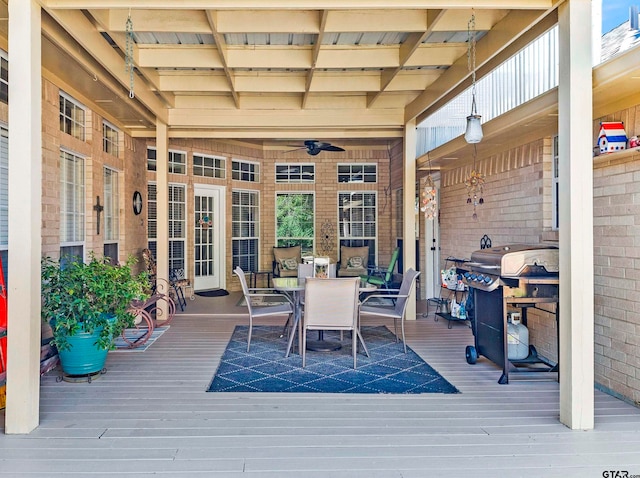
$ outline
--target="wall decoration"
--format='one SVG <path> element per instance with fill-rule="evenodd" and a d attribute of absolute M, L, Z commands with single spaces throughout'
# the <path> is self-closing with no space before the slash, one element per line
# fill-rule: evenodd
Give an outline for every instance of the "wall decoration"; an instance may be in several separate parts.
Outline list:
<path fill-rule="evenodd" d="M 133 195 L 133 211 L 135 215 L 137 215 L 141 214 L 143 205 L 143 201 L 141 193 L 139 191 L 135 191 Z"/>
<path fill-rule="evenodd" d="M 327 254 L 333 251 L 334 247 L 335 235 L 335 227 L 331 221 L 327 220 L 321 225 L 321 234 L 320 247 L 323 253 Z"/>
<path fill-rule="evenodd" d="M 627 137 L 624 127 L 624 123 L 620 121 L 613 122 L 600 122 L 600 130 L 598 140 L 598 144 L 601 154 L 619 151 L 626 149 Z"/>

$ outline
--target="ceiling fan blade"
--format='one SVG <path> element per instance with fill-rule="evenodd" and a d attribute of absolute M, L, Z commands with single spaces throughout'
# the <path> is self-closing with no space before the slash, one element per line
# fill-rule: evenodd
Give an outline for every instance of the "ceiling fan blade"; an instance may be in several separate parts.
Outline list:
<path fill-rule="evenodd" d="M 295 148 L 295 149 L 284 151 L 284 153 L 288 153 L 301 150 L 305 150 L 309 149 L 305 146 L 300 147 L 295 145 L 286 145 L 289 147 Z"/>
<path fill-rule="evenodd" d="M 319 146 L 319 149 L 321 149 L 325 151 L 329 151 L 338 152 L 345 151 L 343 148 L 326 143 L 323 143 L 325 144 Z"/>

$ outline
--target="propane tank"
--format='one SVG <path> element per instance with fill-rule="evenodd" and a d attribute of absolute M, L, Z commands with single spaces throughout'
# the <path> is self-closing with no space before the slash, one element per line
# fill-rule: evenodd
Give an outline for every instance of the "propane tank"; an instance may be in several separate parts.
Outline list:
<path fill-rule="evenodd" d="M 529 333 L 528 329 L 520 320 L 520 313 L 513 312 L 508 318 L 507 329 L 508 355 L 508 360 L 521 360 L 527 358 L 529 354 Z"/>

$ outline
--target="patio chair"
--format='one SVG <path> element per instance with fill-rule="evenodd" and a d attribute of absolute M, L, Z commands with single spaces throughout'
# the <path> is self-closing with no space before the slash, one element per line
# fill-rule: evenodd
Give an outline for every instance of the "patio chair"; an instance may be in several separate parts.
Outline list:
<path fill-rule="evenodd" d="M 306 366 L 306 354 L 307 332 L 311 330 L 338 330 L 343 331 L 348 330 L 352 331 L 352 348 L 354 369 L 356 368 L 357 340 L 361 342 L 366 352 L 366 347 L 358 327 L 358 299 L 360 279 L 356 278 L 339 279 L 331 278 L 326 279 L 314 278 L 307 278 L 305 286 L 305 297 L 302 354 L 302 367 Z"/>
<path fill-rule="evenodd" d="M 297 277 L 298 265 L 303 263 L 301 249 L 301 245 L 296 246 L 282 247 L 273 247 L 274 260 L 273 263 L 273 277 Z"/>
<path fill-rule="evenodd" d="M 367 267 L 369 255 L 369 246 L 352 247 L 348 246 L 340 246 L 340 260 L 337 275 L 340 277 L 359 277 L 362 275 L 367 275 Z"/>
<path fill-rule="evenodd" d="M 396 342 L 398 342 L 398 336 L 397 325 L 398 319 L 401 323 L 401 327 L 402 339 L 405 355 L 407 352 L 405 337 L 404 324 L 408 300 L 407 300 L 420 272 L 410 269 L 404 274 L 400 289 L 387 289 L 384 294 L 371 294 L 362 301 L 360 308 L 360 314 L 367 314 L 379 317 L 389 318 L 393 318 L 394 322 L 394 332 L 396 336 Z M 366 305 L 368 301 L 375 297 L 395 300 L 395 305 L 392 307 Z"/>
<path fill-rule="evenodd" d="M 390 263 L 386 268 L 376 267 L 377 266 L 369 267 L 368 274 L 360 276 L 363 281 L 388 290 L 393 280 L 393 272 L 396 266 L 400 251 L 400 248 L 396 248 L 392 254 Z"/>
<path fill-rule="evenodd" d="M 287 299 L 286 296 L 277 292 L 273 289 L 257 288 L 249 289 L 246 282 L 245 273 L 240 267 L 236 267 L 233 272 L 239 277 L 249 314 L 249 325 L 247 343 L 247 352 L 249 352 L 252 333 L 253 320 L 271 316 L 284 315 L 288 315 L 287 323 L 292 319 L 294 311 L 293 306 L 290 302 L 285 304 L 273 305 L 257 306 L 252 303 L 252 299 L 260 297 L 269 297 L 278 296 Z"/>

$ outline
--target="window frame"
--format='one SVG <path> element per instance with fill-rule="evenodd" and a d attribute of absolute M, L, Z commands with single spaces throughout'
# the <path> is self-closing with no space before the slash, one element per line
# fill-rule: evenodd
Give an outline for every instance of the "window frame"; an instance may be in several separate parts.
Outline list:
<path fill-rule="evenodd" d="M 169 239 L 169 269 L 184 269 L 187 273 L 187 254 L 186 250 L 187 238 L 187 200 L 188 192 L 187 185 L 183 183 L 170 182 L 168 185 L 169 189 L 168 194 L 169 223 L 168 227 Z M 157 182 L 150 180 L 147 184 L 147 235 L 148 247 L 157 259 Z M 172 190 L 177 188 L 182 188 L 184 192 L 184 202 L 177 202 L 173 200 L 173 194 Z M 176 219 L 173 217 L 175 210 L 181 203 L 183 206 L 183 219 Z M 182 223 L 182 236 L 176 236 L 177 223 Z M 176 258 L 176 246 L 182 244 L 182 254 Z M 152 186 L 154 188 L 153 195 L 151 190 Z"/>
<path fill-rule="evenodd" d="M 552 225 L 551 229 L 554 231 L 559 231 L 559 156 L 559 135 L 552 136 L 552 149 L 551 147 L 552 155 Z"/>
<path fill-rule="evenodd" d="M 104 152 L 118 158 L 120 157 L 120 130 L 112 124 L 105 120 L 103 120 L 102 125 L 102 132 L 103 152 Z M 115 135 L 115 140 L 107 136 L 109 131 Z M 110 144 L 111 150 L 109 147 Z"/>
<path fill-rule="evenodd" d="M 315 170 L 315 163 L 304 163 L 275 163 L 274 167 L 275 177 L 275 183 L 280 184 L 315 184 L 316 171 Z M 303 179 L 305 172 L 304 169 L 308 169 L 311 168 L 311 172 L 306 173 L 311 175 L 313 179 Z M 297 167 L 301 168 L 298 173 L 291 173 L 291 169 Z M 278 172 L 279 167 L 288 169 L 288 172 Z M 278 178 L 283 175 L 287 177 L 280 179 Z"/>
<path fill-rule="evenodd" d="M 60 148 L 60 197 L 60 229 L 59 237 L 60 239 L 60 251 L 64 248 L 70 248 L 81 247 L 84 257 L 86 234 L 86 157 L 65 148 Z M 74 167 L 74 181 L 70 183 L 65 181 L 66 174 L 63 166 L 68 164 L 69 159 L 74 159 L 75 165 L 80 165 L 80 172 Z M 68 203 L 65 199 L 68 197 L 69 193 L 73 196 L 73 209 L 69 211 L 67 207 Z M 72 219 L 73 225 L 71 234 L 68 225 L 69 219 Z M 81 180 L 81 185 L 75 181 L 79 176 Z M 71 184 L 70 189 L 65 185 Z"/>
<path fill-rule="evenodd" d="M 168 173 L 172 174 L 187 175 L 187 152 L 178 150 L 168 149 Z M 179 162 L 174 159 L 179 155 L 184 158 L 184 162 Z"/>
<path fill-rule="evenodd" d="M 226 179 L 226 167 L 227 157 L 195 152 L 192 155 L 192 168 L 194 176 L 218 179 Z M 208 159 L 213 161 L 213 166 L 208 166 L 203 163 Z M 196 164 L 196 158 L 202 158 L 202 164 Z M 202 170 L 202 174 L 198 174 L 196 170 L 198 168 Z M 216 167 L 216 161 L 221 163 L 220 167 Z M 210 171 L 211 175 L 203 174 L 208 171 Z"/>
<path fill-rule="evenodd" d="M 119 244 L 120 234 L 120 222 L 121 218 L 120 213 L 120 171 L 104 165 L 103 170 L 103 180 L 104 208 L 103 212 L 104 222 L 104 244 Z M 107 175 L 112 175 L 112 180 L 108 183 L 113 187 L 109 192 L 107 189 Z"/>
<path fill-rule="evenodd" d="M 338 163 L 336 168 L 337 176 L 337 182 L 340 184 L 376 184 L 378 181 L 378 167 L 377 163 Z M 354 180 L 353 178 L 358 174 L 362 176 L 362 180 Z M 341 168 L 349 168 L 349 172 L 340 172 Z M 364 170 L 368 168 L 374 168 L 373 172 L 368 172 Z M 360 169 L 360 171 L 354 171 L 354 169 Z M 367 180 L 367 178 L 373 178 L 373 180 Z"/>
<path fill-rule="evenodd" d="M 255 271 L 259 270 L 260 258 L 260 190 L 254 190 L 233 188 L 231 192 L 232 196 L 231 234 L 232 238 L 232 268 L 234 269 L 238 266 L 247 271 Z M 236 193 L 241 194 L 248 194 L 254 196 L 255 204 L 235 204 Z M 240 250 L 243 243 L 247 244 L 246 250 L 253 248 L 255 253 L 247 252 L 246 254 L 236 253 L 236 249 Z M 249 229 L 253 229 L 254 234 L 243 235 L 243 223 L 249 224 Z M 243 211 L 248 208 L 252 213 L 247 214 L 251 219 L 242 221 Z M 236 226 L 241 234 L 236 235 Z M 237 215 L 236 208 L 240 209 Z M 245 261 L 239 260 L 244 257 Z M 236 221 L 236 217 L 241 218 Z"/>
<path fill-rule="evenodd" d="M 9 64 L 8 53 L 3 50 L 0 50 L 0 63 L 6 63 L 6 73 L 7 79 L 3 78 L 1 72 L 3 71 L 0 64 L 0 102 L 8 104 L 8 95 L 9 83 L 8 85 L 9 77 Z"/>
<path fill-rule="evenodd" d="M 69 103 L 74 106 L 74 110 L 81 110 L 83 113 L 82 123 L 76 121 L 75 117 L 68 117 L 65 112 L 66 108 L 65 109 L 61 103 L 59 106 L 60 130 L 64 133 L 69 135 L 81 141 L 86 141 L 87 135 L 87 107 L 75 99 L 70 95 L 59 89 L 59 103 L 64 100 L 65 104 Z M 77 127 L 81 133 L 79 136 L 74 133 L 75 129 L 72 125 L 78 125 Z M 68 131 L 62 126 L 67 124 L 67 118 L 70 123 L 70 131 Z"/>
<path fill-rule="evenodd" d="M 347 191 L 342 190 L 337 192 L 337 204 L 338 244 L 339 248 L 341 245 L 356 247 L 366 245 L 371 245 L 369 241 L 373 241 L 374 247 L 369 249 L 369 262 L 373 264 L 377 263 L 379 226 L 379 204 L 377 191 L 369 190 Z M 343 227 L 342 218 L 343 220 L 343 207 L 341 204 L 341 195 L 349 195 L 352 197 L 355 195 L 363 195 L 362 199 L 363 203 L 360 207 L 354 206 L 352 210 L 361 210 L 363 219 L 357 222 L 362 224 L 362 234 L 356 235 L 351 234 L 347 236 Z M 364 220 L 366 209 L 372 207 L 365 204 L 365 195 L 371 195 L 374 199 L 374 216 L 373 220 L 374 236 L 364 234 L 366 229 L 366 224 L 372 222 Z M 350 220 L 351 223 L 356 220 Z"/>
<path fill-rule="evenodd" d="M 316 196 L 315 191 L 275 191 L 275 245 L 278 247 L 301 244 L 302 246 L 302 254 L 304 255 L 313 254 L 315 250 L 315 242 L 316 228 L 315 223 L 317 215 L 316 214 Z M 283 196 L 285 195 L 291 196 L 296 195 L 301 195 L 311 196 L 312 200 L 312 213 L 313 217 L 311 221 L 311 225 L 313 230 L 310 237 L 306 236 L 278 236 L 278 196 Z M 311 248 L 307 247 L 301 243 L 308 240 L 311 244 Z"/>
<path fill-rule="evenodd" d="M 147 164 L 147 171 L 157 172 L 157 148 L 155 147 L 147 146 L 146 156 Z M 150 158 L 150 152 L 153 152 L 153 158 Z"/>
<path fill-rule="evenodd" d="M 242 159 L 232 158 L 231 165 L 231 172 L 232 180 L 242 181 L 247 182 L 260 183 L 260 168 L 261 164 L 259 162 L 244 160 Z M 241 169 L 235 169 L 236 165 L 246 165 L 251 169 L 244 171 Z M 247 179 L 246 179 L 241 176 L 247 176 Z"/>

